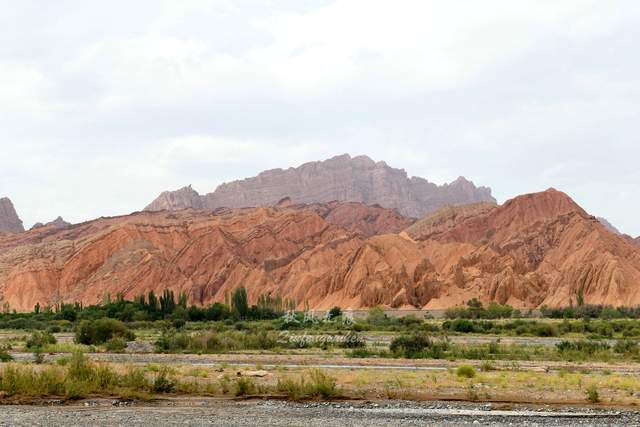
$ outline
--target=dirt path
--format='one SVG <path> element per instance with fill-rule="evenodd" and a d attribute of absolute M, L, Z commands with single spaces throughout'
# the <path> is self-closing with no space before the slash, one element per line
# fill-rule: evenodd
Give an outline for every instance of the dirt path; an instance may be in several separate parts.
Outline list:
<path fill-rule="evenodd" d="M 442 402 L 415 403 L 398 401 L 369 402 L 297 403 L 267 400 L 239 401 L 213 399 L 174 399 L 154 405 L 120 407 L 117 403 L 85 401 L 73 406 L 0 406 L 0 426 L 40 426 L 63 425 L 67 426 L 106 425 L 148 426 L 167 425 L 196 426 L 206 425 L 229 426 L 320 426 L 324 427 L 343 426 L 409 426 L 441 424 L 458 425 L 550 425 L 638 425 L 640 421 L 640 412 L 601 410 L 589 408 L 513 407 L 498 407 L 489 405 Z"/>

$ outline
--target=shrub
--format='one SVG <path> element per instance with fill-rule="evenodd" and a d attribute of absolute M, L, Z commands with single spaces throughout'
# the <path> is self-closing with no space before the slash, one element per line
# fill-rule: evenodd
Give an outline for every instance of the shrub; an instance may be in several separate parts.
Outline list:
<path fill-rule="evenodd" d="M 127 342 L 122 338 L 118 337 L 116 337 L 109 339 L 105 344 L 105 349 L 110 352 L 121 352 L 125 350 L 127 346 Z"/>
<path fill-rule="evenodd" d="M 331 377 L 319 369 L 315 369 L 310 372 L 310 382 L 307 384 L 306 391 L 311 397 L 331 398 L 337 395 L 337 387 L 335 378 Z"/>
<path fill-rule="evenodd" d="M 634 352 L 638 350 L 638 344 L 636 341 L 626 340 L 618 340 L 614 346 L 613 348 L 614 352 L 619 353 L 630 353 Z"/>
<path fill-rule="evenodd" d="M 585 392 L 587 397 L 587 400 L 592 403 L 598 403 L 600 400 L 599 394 L 597 388 L 595 384 L 590 384 L 587 388 Z"/>
<path fill-rule="evenodd" d="M 470 321 L 465 319 L 457 319 L 450 323 L 450 329 L 451 329 L 456 332 L 467 333 L 475 332 L 474 330 L 474 326 L 473 322 Z"/>
<path fill-rule="evenodd" d="M 431 345 L 431 340 L 428 336 L 421 334 L 415 334 L 410 336 L 401 336 L 394 338 L 390 345 L 390 351 L 396 355 L 410 358 L 419 357 L 424 350 Z"/>
<path fill-rule="evenodd" d="M 542 324 L 537 324 L 533 329 L 533 333 L 535 336 L 542 337 L 552 337 L 557 336 L 557 332 L 554 326 L 550 324 L 546 323 L 540 323 Z"/>
<path fill-rule="evenodd" d="M 564 340 L 559 343 L 555 345 L 558 352 L 563 353 L 567 353 L 571 352 L 584 354 L 591 355 L 597 352 L 597 351 L 608 350 L 609 346 L 607 343 L 594 341 L 580 340 L 572 341 Z"/>
<path fill-rule="evenodd" d="M 448 341 L 442 340 L 434 342 L 429 336 L 419 333 L 417 333 L 410 336 L 401 336 L 394 339 L 391 343 L 390 350 L 396 357 L 417 358 L 421 357 L 439 359 L 444 357 L 446 352 L 450 347 Z"/>
<path fill-rule="evenodd" d="M 169 376 L 169 372 L 166 367 L 161 369 L 154 381 L 152 388 L 154 392 L 159 393 L 171 393 L 175 391 L 176 385 L 176 380 Z"/>
<path fill-rule="evenodd" d="M 136 390 L 144 390 L 148 388 L 149 384 L 144 371 L 142 368 L 131 367 L 122 377 L 122 383 L 125 387 Z"/>
<path fill-rule="evenodd" d="M 481 364 L 480 369 L 481 371 L 486 372 L 493 371 L 496 369 L 494 365 L 489 361 L 483 361 Z"/>
<path fill-rule="evenodd" d="M 75 338 L 76 342 L 79 343 L 89 345 L 101 344 L 115 337 L 121 338 L 127 340 L 131 340 L 135 339 L 135 335 L 128 329 L 124 323 L 118 320 L 106 318 L 102 318 L 94 321 L 85 320 L 81 322 L 76 329 Z"/>
<path fill-rule="evenodd" d="M 176 329 L 181 329 L 185 326 L 186 322 L 184 319 L 180 318 L 177 318 L 172 320 L 172 326 Z"/>
<path fill-rule="evenodd" d="M 291 378 L 279 379 L 277 385 L 278 392 L 286 393 L 288 397 L 295 400 L 305 398 L 331 398 L 337 396 L 339 391 L 336 384 L 336 380 L 319 369 L 314 369 L 307 374 L 308 382 L 303 375 L 297 380 Z"/>
<path fill-rule="evenodd" d="M 46 331 L 40 332 L 42 331 L 35 331 L 31 336 L 26 342 L 26 347 L 29 349 L 37 349 L 35 348 L 41 349 L 46 345 L 58 343 L 56 339 L 51 332 Z"/>
<path fill-rule="evenodd" d="M 383 309 L 379 307 L 374 307 L 369 310 L 367 318 L 367 323 L 378 326 L 383 325 L 388 322 L 388 318 Z"/>
<path fill-rule="evenodd" d="M 244 396 L 256 394 L 256 387 L 255 383 L 252 378 L 246 377 L 241 377 L 237 379 L 235 386 L 235 396 Z"/>
<path fill-rule="evenodd" d="M 457 368 L 457 369 L 456 373 L 458 377 L 470 378 L 474 378 L 476 376 L 476 372 L 474 368 L 472 366 L 468 365 L 462 365 Z"/>
<path fill-rule="evenodd" d="M 243 350 L 247 349 L 264 350 L 272 349 L 280 344 L 280 337 L 276 332 L 263 330 L 258 332 L 250 332 L 230 331 L 218 333 L 209 331 L 192 334 L 185 332 L 166 331 L 161 336 L 156 343 L 157 350 L 161 352 L 172 352 L 181 351 L 201 353 L 206 352 L 210 353 Z"/>
<path fill-rule="evenodd" d="M 9 362 L 13 360 L 13 357 L 8 353 L 6 349 L 0 349 L 0 362 Z"/>
<path fill-rule="evenodd" d="M 349 332 L 342 341 L 340 345 L 343 348 L 349 348 L 349 349 L 365 347 L 366 343 L 357 333 L 353 332 Z"/>
<path fill-rule="evenodd" d="M 341 316 L 342 314 L 341 308 L 337 306 L 333 306 L 328 313 L 328 317 L 330 320 L 335 318 Z"/>

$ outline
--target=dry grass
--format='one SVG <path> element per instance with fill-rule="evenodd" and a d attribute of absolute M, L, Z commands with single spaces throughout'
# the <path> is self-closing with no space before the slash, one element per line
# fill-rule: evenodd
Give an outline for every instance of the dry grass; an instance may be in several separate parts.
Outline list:
<path fill-rule="evenodd" d="M 640 387 L 640 377 L 606 372 L 601 373 L 577 372 L 544 372 L 520 370 L 493 370 L 477 372 L 474 377 L 459 376 L 454 369 L 438 371 L 412 371 L 388 369 L 340 369 L 318 370 L 271 368 L 267 377 L 249 378 L 241 373 L 254 368 L 225 366 L 222 373 L 219 367 L 195 367 L 191 365 L 175 365 L 169 366 L 152 364 L 136 367 L 123 364 L 82 362 L 72 359 L 61 365 L 27 365 L 14 363 L 0 364 L 0 393 L 9 396 L 64 396 L 75 398 L 91 395 L 140 397 L 145 398 L 162 393 L 207 396 L 232 396 L 284 394 L 293 399 L 329 399 L 339 396 L 359 398 L 400 399 L 418 400 L 440 398 L 524 402 L 586 403 L 598 400 L 601 404 L 635 406 L 640 405 L 640 399 L 636 394 Z"/>

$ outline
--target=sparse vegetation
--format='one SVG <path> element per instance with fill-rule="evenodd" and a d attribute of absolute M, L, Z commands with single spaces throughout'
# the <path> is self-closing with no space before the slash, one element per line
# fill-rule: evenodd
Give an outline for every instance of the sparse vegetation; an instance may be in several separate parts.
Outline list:
<path fill-rule="evenodd" d="M 34 331 L 31 336 L 26 342 L 26 348 L 31 349 L 41 349 L 47 345 L 54 344 L 58 343 L 56 339 L 51 332 L 47 331 Z"/>
<path fill-rule="evenodd" d="M 586 392 L 587 400 L 592 403 L 596 403 L 600 402 L 600 399 L 598 390 L 595 384 L 592 384 L 587 387 Z"/>
<path fill-rule="evenodd" d="M 470 378 L 474 378 L 476 376 L 476 372 L 475 368 L 469 365 L 462 365 L 457 368 L 456 373 L 458 377 Z"/>
<path fill-rule="evenodd" d="M 306 375 L 301 376 L 297 379 L 289 378 L 279 380 L 277 386 L 278 391 L 285 394 L 292 399 L 296 400 L 306 398 L 332 398 L 338 395 L 338 391 L 336 383 L 336 379 L 319 370 L 315 369 L 308 373 L 308 379 L 305 379 Z"/>

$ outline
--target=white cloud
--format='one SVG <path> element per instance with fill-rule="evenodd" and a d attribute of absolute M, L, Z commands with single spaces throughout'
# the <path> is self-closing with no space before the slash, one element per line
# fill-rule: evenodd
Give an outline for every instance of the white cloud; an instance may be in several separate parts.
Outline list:
<path fill-rule="evenodd" d="M 140 209 L 159 191 L 192 183 L 200 192 L 210 191 L 221 181 L 248 176 L 267 168 L 292 166 L 346 152 L 364 154 L 440 183 L 464 174 L 480 184 L 492 186 L 500 199 L 554 185 L 574 195 L 589 209 L 608 218 L 623 229 L 639 235 L 636 173 L 640 144 L 638 128 L 640 113 L 640 63 L 635 54 L 640 33 L 640 3 L 634 1 L 554 0 L 418 1 L 341 0 L 313 2 L 244 0 L 206 1 L 66 2 L 53 8 L 25 0 L 6 9 L 0 19 L 0 194 L 12 196 L 27 223 L 49 219 L 61 214 L 76 220 Z M 613 209 L 607 199 L 615 187 L 625 209 Z"/>

